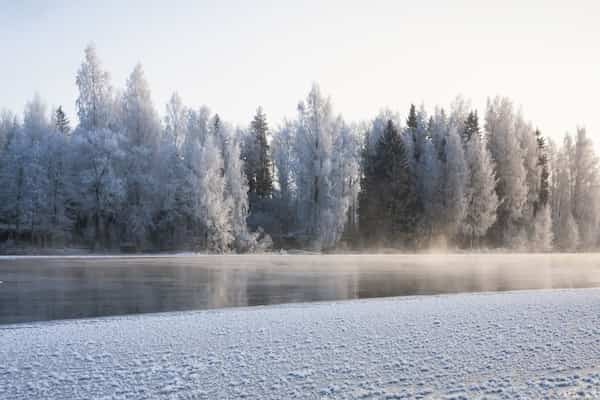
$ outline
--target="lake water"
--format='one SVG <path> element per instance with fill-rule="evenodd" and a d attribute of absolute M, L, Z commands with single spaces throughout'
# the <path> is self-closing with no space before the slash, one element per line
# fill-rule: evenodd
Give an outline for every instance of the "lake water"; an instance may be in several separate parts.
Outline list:
<path fill-rule="evenodd" d="M 600 287 L 600 255 L 592 254 L 578 255 L 554 254 L 550 255 L 285 255 L 66 258 L 0 258 L 0 324 L 141 313 L 286 303 L 429 294 L 530 289 Z"/>

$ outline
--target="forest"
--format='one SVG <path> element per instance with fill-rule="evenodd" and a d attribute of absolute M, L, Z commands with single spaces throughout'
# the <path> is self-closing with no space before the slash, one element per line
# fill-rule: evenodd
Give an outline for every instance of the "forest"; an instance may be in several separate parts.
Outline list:
<path fill-rule="evenodd" d="M 448 109 L 412 105 L 404 117 L 385 109 L 369 121 L 348 122 L 334 111 L 331 100 L 314 84 L 305 99 L 298 103 L 296 118 L 270 124 L 261 106 L 247 126 L 235 126 L 204 107 L 188 107 L 175 92 L 161 114 L 156 110 L 141 64 L 134 67 L 123 88 L 115 88 L 93 45 L 89 45 L 76 74 L 76 116 L 67 116 L 61 107 L 50 110 L 38 94 L 27 104 L 21 116 L 5 109 L 0 116 L 0 253 L 23 246 L 30 248 L 82 248 L 99 252 L 201 251 L 218 253 L 247 252 L 294 248 L 321 251 L 358 251 L 390 249 L 414 252 L 433 248 L 535 251 L 587 251 L 599 248 L 600 196 L 598 161 L 591 139 L 583 127 L 556 143 L 537 129 L 507 97 L 491 97 L 481 114 L 459 96 Z"/>

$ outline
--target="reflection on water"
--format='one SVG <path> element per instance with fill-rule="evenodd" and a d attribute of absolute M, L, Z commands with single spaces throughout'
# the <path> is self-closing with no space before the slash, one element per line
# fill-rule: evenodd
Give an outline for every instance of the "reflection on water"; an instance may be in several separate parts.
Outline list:
<path fill-rule="evenodd" d="M 0 259 L 0 323 L 8 323 L 153 312 L 272 304 L 407 295 L 548 288 L 600 287 L 600 255 L 560 255 L 502 255 L 292 256 L 269 255 L 259 256 L 219 256 L 140 258 L 112 258 Z"/>

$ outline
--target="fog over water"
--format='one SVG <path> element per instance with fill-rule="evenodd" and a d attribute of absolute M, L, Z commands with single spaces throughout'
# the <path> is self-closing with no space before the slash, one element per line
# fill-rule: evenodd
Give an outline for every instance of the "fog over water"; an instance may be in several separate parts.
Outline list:
<path fill-rule="evenodd" d="M 276 304 L 282 303 L 339 300 L 376 297 L 532 289 L 600 287 L 600 254 L 573 254 L 441 255 L 274 255 L 75 258 L 0 258 L 0 324 L 10 323 L 155 312 Z"/>

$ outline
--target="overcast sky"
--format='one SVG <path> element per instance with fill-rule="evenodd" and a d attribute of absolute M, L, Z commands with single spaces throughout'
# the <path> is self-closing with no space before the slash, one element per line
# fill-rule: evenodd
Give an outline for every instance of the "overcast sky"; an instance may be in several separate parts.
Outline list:
<path fill-rule="evenodd" d="M 75 78 L 86 44 L 93 41 L 106 68 L 110 71 L 114 86 L 121 87 L 137 61 L 142 63 L 153 94 L 154 103 L 161 114 L 172 91 L 178 91 L 188 106 L 206 105 L 234 123 L 247 124 L 259 104 L 263 106 L 271 123 L 277 123 L 285 116 L 294 117 L 297 101 L 304 97 L 314 80 L 332 97 L 335 110 L 351 121 L 370 118 L 385 106 L 406 114 L 410 102 L 447 106 L 458 93 L 472 100 L 482 113 L 487 96 L 506 95 L 522 106 L 526 117 L 552 137 L 560 137 L 566 130 L 573 131 L 578 124 L 586 126 L 597 145 L 600 139 L 600 1 L 493 1 L 364 1 L 198 1 L 64 1 L 0 0 L 0 107 L 19 112 L 37 90 L 50 106 L 62 104 L 74 120 Z"/>

